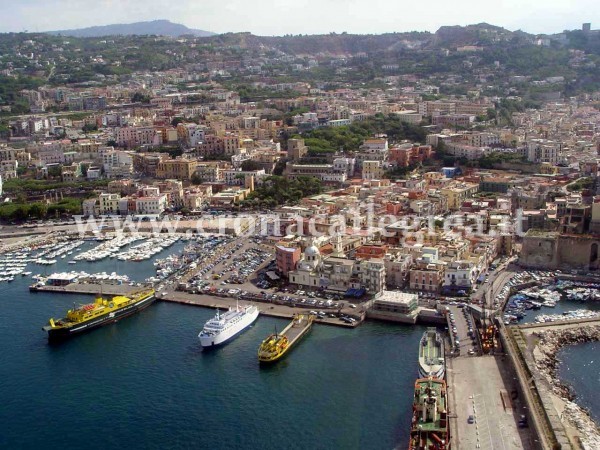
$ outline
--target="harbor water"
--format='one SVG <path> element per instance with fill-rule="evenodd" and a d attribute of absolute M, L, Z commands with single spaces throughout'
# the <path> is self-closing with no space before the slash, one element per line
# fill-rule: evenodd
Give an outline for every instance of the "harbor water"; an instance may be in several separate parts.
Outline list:
<path fill-rule="evenodd" d="M 575 403 L 589 410 L 592 417 L 596 422 L 600 424 L 600 394 L 597 389 L 600 384 L 600 366 L 596 356 L 600 350 L 600 341 L 567 346 L 560 350 L 558 358 L 561 362 L 558 372 L 559 379 L 571 387 L 576 396 Z M 535 323 L 535 317 L 542 314 L 549 315 L 561 315 L 569 311 L 586 310 L 600 313 L 600 301 L 577 301 L 564 298 L 557 302 L 555 307 L 543 307 L 538 310 L 525 310 L 525 317 L 518 323 Z"/>
<path fill-rule="evenodd" d="M 50 345 L 42 328 L 50 317 L 59 317 L 74 303 L 89 301 L 87 296 L 28 292 L 29 277 L 17 277 L 13 282 L 0 284 L 0 338 L 4 345 L 3 363 L 0 367 L 0 422 L 3 430 L 0 434 L 0 448 L 129 448 L 293 449 L 388 449 L 406 446 L 409 432 L 414 381 L 416 377 L 418 344 L 424 328 L 371 322 L 355 329 L 317 325 L 285 359 L 272 367 L 259 367 L 257 351 L 260 341 L 275 329 L 282 329 L 288 321 L 260 316 L 254 326 L 228 345 L 214 351 L 203 352 L 196 337 L 204 322 L 214 315 L 214 310 L 158 302 L 139 314 L 57 345 Z M 116 272 L 140 281 L 154 274 L 153 261 L 127 262 L 111 260 L 70 265 L 61 260 L 46 269 L 48 274 L 58 271 Z M 182 248 L 179 243 L 156 256 L 161 257 Z M 44 273 L 44 269 L 30 264 L 27 270 Z"/>
<path fill-rule="evenodd" d="M 571 387 L 576 395 L 575 402 L 582 407 L 587 409 L 597 424 L 600 423 L 600 395 L 598 391 L 598 386 L 600 386 L 600 361 L 597 359 L 600 354 L 600 342 L 589 342 L 565 347 L 559 352 L 558 357 L 560 364 L 558 370 L 558 374 L 560 379 Z"/>

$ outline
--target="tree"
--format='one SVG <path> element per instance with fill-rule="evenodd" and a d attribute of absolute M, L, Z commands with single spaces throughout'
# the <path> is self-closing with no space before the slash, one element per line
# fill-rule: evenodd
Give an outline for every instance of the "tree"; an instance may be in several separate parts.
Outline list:
<path fill-rule="evenodd" d="M 88 133 L 93 131 L 97 131 L 98 130 L 98 126 L 94 124 L 94 125 L 89 124 L 85 124 L 82 129 L 84 133 Z"/>
<path fill-rule="evenodd" d="M 34 203 L 30 206 L 29 211 L 29 217 L 34 218 L 41 219 L 45 217 L 47 213 L 48 209 L 47 205 L 43 203 Z"/>
<path fill-rule="evenodd" d="M 135 103 L 137 102 L 146 103 L 150 103 L 150 97 L 140 92 L 136 92 L 131 98 L 131 101 Z"/>
<path fill-rule="evenodd" d="M 61 169 L 60 165 L 54 165 L 49 167 L 48 168 L 48 176 L 51 177 L 55 178 L 57 177 L 61 177 Z"/>
<path fill-rule="evenodd" d="M 242 162 L 241 169 L 244 171 L 251 171 L 260 170 L 262 167 L 259 163 L 253 160 L 247 160 Z"/>
<path fill-rule="evenodd" d="M 183 123 L 185 122 L 184 118 L 180 117 L 174 117 L 171 122 L 171 125 L 176 128 L 179 123 Z"/>

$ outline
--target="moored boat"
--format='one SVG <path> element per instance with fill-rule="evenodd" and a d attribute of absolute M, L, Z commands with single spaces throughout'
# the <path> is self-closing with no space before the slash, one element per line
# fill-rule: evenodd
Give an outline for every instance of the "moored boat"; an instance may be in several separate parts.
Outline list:
<path fill-rule="evenodd" d="M 130 294 L 127 296 L 116 296 L 111 299 L 106 299 L 99 296 L 94 303 L 87 304 L 68 310 L 66 317 L 55 321 L 53 318 L 49 319 L 49 324 L 42 329 L 48 332 L 48 336 L 49 340 L 58 340 L 67 338 L 73 335 L 87 331 L 111 323 L 115 322 L 122 318 L 138 312 L 151 304 L 155 299 L 155 291 L 152 289 L 145 289 Z"/>
<path fill-rule="evenodd" d="M 427 378 L 420 378 L 415 381 L 415 385 L 413 405 L 413 413 L 408 450 L 450 450 L 447 395 L 446 383 L 444 380 L 432 377 Z"/>
<path fill-rule="evenodd" d="M 247 328 L 258 318 L 259 313 L 258 308 L 254 305 L 241 306 L 237 305 L 235 309 L 231 309 L 223 314 L 218 311 L 215 317 L 207 321 L 198 337 L 203 347 L 211 347 L 220 345 L 230 340 Z"/>
<path fill-rule="evenodd" d="M 258 358 L 261 363 L 271 363 L 280 360 L 310 329 L 314 320 L 314 315 L 296 314 L 292 322 L 280 333 L 274 333 L 268 336 L 261 344 L 258 351 Z"/>
<path fill-rule="evenodd" d="M 420 342 L 419 353 L 419 376 L 425 378 L 431 376 L 438 378 L 444 378 L 445 370 L 445 363 L 444 344 L 441 336 L 435 328 L 428 328 L 423 335 Z"/>

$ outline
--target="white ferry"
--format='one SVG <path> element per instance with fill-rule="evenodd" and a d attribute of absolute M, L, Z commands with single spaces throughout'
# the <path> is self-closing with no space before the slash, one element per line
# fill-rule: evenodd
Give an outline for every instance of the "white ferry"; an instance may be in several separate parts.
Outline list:
<path fill-rule="evenodd" d="M 251 305 L 241 307 L 238 305 L 235 309 L 231 309 L 222 315 L 218 310 L 215 317 L 207 321 L 203 329 L 198 336 L 200 340 L 202 347 L 212 347 L 222 344 L 231 339 L 248 327 L 256 320 L 259 314 L 258 307 Z"/>

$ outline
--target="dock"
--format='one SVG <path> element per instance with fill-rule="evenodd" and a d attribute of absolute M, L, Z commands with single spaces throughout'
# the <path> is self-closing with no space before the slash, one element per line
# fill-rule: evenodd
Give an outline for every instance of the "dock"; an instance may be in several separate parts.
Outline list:
<path fill-rule="evenodd" d="M 73 283 L 63 286 L 51 286 L 47 285 L 39 286 L 33 285 L 29 287 L 30 292 L 47 292 L 69 294 L 100 295 L 126 295 L 133 291 L 140 289 L 140 286 L 132 286 L 125 284 L 108 284 L 104 283 L 100 284 L 90 283 Z"/>
<path fill-rule="evenodd" d="M 183 304 L 193 306 L 198 306 L 206 308 L 226 310 L 239 304 L 241 305 L 250 304 L 250 302 L 233 298 L 212 296 L 169 291 L 165 295 L 157 294 L 157 299 L 166 302 Z M 261 315 L 272 317 L 287 319 L 292 319 L 297 313 L 307 313 L 306 309 L 301 309 L 283 305 L 268 303 L 254 302 L 257 306 Z M 358 320 L 352 324 L 343 322 L 337 318 L 326 317 L 322 319 L 315 317 L 315 322 L 321 324 L 351 328 L 358 326 L 361 322 Z"/>

